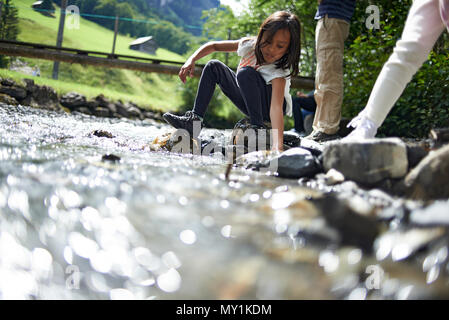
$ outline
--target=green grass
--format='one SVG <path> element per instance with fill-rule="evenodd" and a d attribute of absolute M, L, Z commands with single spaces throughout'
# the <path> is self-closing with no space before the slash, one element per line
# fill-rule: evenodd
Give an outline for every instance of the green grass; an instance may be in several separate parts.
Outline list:
<path fill-rule="evenodd" d="M 177 76 L 173 76 L 119 69 L 107 69 L 98 67 L 75 64 L 60 63 L 59 81 L 52 80 L 53 61 L 24 58 L 20 58 L 32 66 L 40 67 L 42 77 L 38 78 L 30 76 L 36 83 L 53 87 L 58 93 L 63 94 L 70 91 L 75 91 L 92 98 L 101 93 L 114 100 L 127 100 L 135 102 L 140 106 L 163 110 L 175 110 L 183 102 L 176 93 L 178 84 Z M 12 3 L 19 10 L 19 41 L 30 42 L 51 45 L 55 46 L 60 15 L 59 8 L 55 13 L 53 18 L 32 10 L 31 5 L 35 0 L 16 0 Z M 67 17 L 64 32 L 63 46 L 87 50 L 106 52 L 111 52 L 114 32 L 85 19 L 80 18 L 79 30 L 68 28 L 72 19 Z M 127 47 L 133 38 L 118 34 L 115 53 L 143 57 L 155 57 L 160 59 L 176 61 L 185 61 L 182 56 L 162 48 L 157 49 L 155 56 L 132 50 Z M 17 76 L 25 77 L 24 75 L 1 69 L 0 75 L 11 77 L 17 80 Z"/>
<path fill-rule="evenodd" d="M 18 72 L 4 69 L 0 69 L 0 78 L 8 78 L 13 80 L 20 84 L 23 79 L 32 79 L 37 85 L 46 85 L 54 88 L 58 95 L 63 95 L 69 92 L 75 91 L 84 95 L 89 99 L 92 99 L 100 94 L 104 94 L 108 98 L 114 101 L 120 100 L 125 101 L 132 101 L 142 107 L 154 110 L 168 110 L 165 102 L 166 98 L 166 94 L 162 93 L 152 98 L 150 103 L 145 95 L 128 94 L 128 93 L 112 90 L 105 87 L 96 87 L 88 85 L 66 81 L 62 81 L 28 75 Z M 132 77 L 135 75 L 129 75 Z"/>

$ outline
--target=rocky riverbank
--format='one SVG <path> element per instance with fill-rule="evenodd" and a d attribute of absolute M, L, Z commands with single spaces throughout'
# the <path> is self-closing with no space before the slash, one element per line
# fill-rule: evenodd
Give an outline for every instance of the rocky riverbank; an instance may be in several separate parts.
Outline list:
<path fill-rule="evenodd" d="M 5 233 L 25 221 L 28 226 L 32 220 L 35 245 L 48 251 L 60 265 L 70 262 L 85 267 L 83 283 L 87 297 L 100 287 L 123 288 L 120 293 L 146 292 L 143 296 L 164 294 L 175 298 L 273 299 L 332 298 L 365 299 L 416 299 L 449 297 L 449 177 L 448 162 L 449 149 L 446 130 L 434 130 L 428 140 L 416 141 L 394 138 L 354 142 L 332 142 L 320 145 L 285 132 L 285 152 L 279 154 L 265 151 L 245 152 L 245 144 L 234 144 L 232 131 L 204 129 L 198 140 L 189 141 L 187 148 L 178 148 L 180 135 L 169 127 L 148 118 L 118 121 L 109 105 L 107 111 L 88 118 L 83 111 L 97 110 L 100 106 L 73 93 L 63 97 L 49 94 L 53 103 L 40 100 L 50 88 L 20 86 L 7 80 L 2 80 L 3 99 L 58 110 L 64 107 L 75 115 L 36 113 L 28 119 L 21 119 L 31 108 L 9 106 L 4 109 L 2 121 L 14 134 L 2 141 L 0 187 L 0 210 L 9 216 L 10 222 L 0 225 Z M 121 252 L 124 259 L 108 260 L 107 251 L 117 248 L 104 246 L 105 231 L 111 232 L 113 218 L 127 233 L 125 238 L 121 233 L 111 235 L 127 244 L 122 248 L 136 253 L 134 257 Z M 208 239 L 189 251 L 177 243 L 178 228 Z M 142 285 L 127 268 L 136 265 L 154 278 L 150 285 Z M 164 281 L 169 278 L 180 282 L 182 274 L 183 283 L 191 284 L 168 290 Z M 33 204 L 44 207 L 42 227 L 34 217 Z M 163 250 L 176 254 L 183 263 L 164 259 Z M 99 146 L 106 152 L 97 159 L 89 154 Z M 55 225 L 61 238 L 57 240 L 47 225 Z M 216 241 L 215 227 L 229 242 Z M 67 155 L 52 150 L 56 147 L 67 148 Z M 148 132 L 156 132 L 147 142 L 142 137 Z M 6 245 L 0 247 L 0 253 L 9 252 Z M 62 156 L 67 159 L 62 166 L 57 163 Z M 10 167 L 18 171 L 11 175 L 6 169 Z M 30 184 L 46 186 L 30 189 Z M 26 205 L 15 202 L 27 198 Z M 98 119 L 107 119 L 102 126 Z M 51 161 L 43 160 L 48 153 Z M 58 123 L 53 129 L 53 118 Z M 96 118 L 102 114 L 109 118 Z"/>
<path fill-rule="evenodd" d="M 16 82 L 10 79 L 0 79 L 0 102 L 12 105 L 18 105 L 18 104 L 47 109 L 56 111 L 63 109 L 70 112 L 77 112 L 89 115 L 94 115 L 100 117 L 107 117 L 137 119 L 150 119 L 162 121 L 162 116 L 160 112 L 156 111 L 152 111 L 130 102 L 117 101 L 115 102 L 108 100 L 105 96 L 101 95 L 89 100 L 84 96 L 75 92 L 70 92 L 62 96 L 58 96 L 55 90 L 48 86 L 42 86 L 36 85 L 32 79 L 24 79 L 22 84 Z"/>

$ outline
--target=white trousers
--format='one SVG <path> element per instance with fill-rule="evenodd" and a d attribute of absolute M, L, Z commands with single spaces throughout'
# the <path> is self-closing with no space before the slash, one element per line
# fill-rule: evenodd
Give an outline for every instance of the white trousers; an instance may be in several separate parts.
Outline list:
<path fill-rule="evenodd" d="M 449 13 L 449 0 L 414 0 L 408 15 L 401 39 L 397 42 L 393 52 L 388 61 L 387 61 L 377 79 L 365 109 L 362 111 L 364 116 L 372 120 L 379 128 L 413 76 L 422 65 L 426 61 L 431 50 L 446 26 Z"/>

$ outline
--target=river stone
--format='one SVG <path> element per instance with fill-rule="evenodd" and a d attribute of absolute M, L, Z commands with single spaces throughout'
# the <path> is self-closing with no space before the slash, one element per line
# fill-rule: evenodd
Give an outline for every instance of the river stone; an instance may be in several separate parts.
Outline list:
<path fill-rule="evenodd" d="M 17 106 L 18 104 L 17 100 L 9 95 L 0 93 L 0 103 L 4 103 L 4 104 Z"/>
<path fill-rule="evenodd" d="M 110 113 L 110 110 L 108 108 L 100 107 L 100 106 L 96 108 L 95 109 L 93 112 L 94 115 L 100 117 L 109 117 Z"/>
<path fill-rule="evenodd" d="M 15 80 L 9 79 L 1 79 L 0 84 L 3 86 L 12 86 L 17 84 L 13 81 Z"/>
<path fill-rule="evenodd" d="M 278 152 L 267 150 L 261 150 L 259 151 L 255 151 L 239 156 L 235 161 L 236 166 L 240 166 L 246 169 L 252 169 L 257 171 L 263 168 L 269 168 L 270 162 L 273 158 L 278 157 Z"/>
<path fill-rule="evenodd" d="M 27 97 L 21 103 L 27 105 L 32 105 L 50 110 L 59 110 L 60 108 L 58 96 L 54 89 L 46 85 L 42 86 L 36 85 L 32 79 L 23 79 L 26 85 Z"/>
<path fill-rule="evenodd" d="M 19 86 L 14 85 L 12 86 L 0 86 L 0 93 L 6 94 L 14 98 L 19 101 L 25 99 L 27 95 L 26 89 L 23 88 Z"/>
<path fill-rule="evenodd" d="M 320 211 L 329 226 L 336 229 L 340 233 L 342 244 L 344 245 L 357 246 L 368 252 L 372 251 L 374 242 L 380 232 L 380 226 L 373 217 L 364 215 L 355 211 L 344 201 L 337 198 L 336 196 L 328 194 L 322 197 L 311 200 Z"/>
<path fill-rule="evenodd" d="M 449 201 L 437 201 L 425 208 L 414 210 L 410 215 L 410 222 L 417 225 L 422 226 L 440 226 L 442 225 L 449 226 Z"/>
<path fill-rule="evenodd" d="M 86 97 L 78 93 L 74 92 L 69 92 L 61 97 L 60 102 L 62 106 L 69 108 L 67 109 L 73 110 L 83 106 L 87 106 L 87 104 Z"/>
<path fill-rule="evenodd" d="M 128 102 L 124 104 L 124 106 L 127 110 L 129 117 L 141 118 L 142 116 L 142 114 L 140 110 L 136 105 L 131 102 Z"/>
<path fill-rule="evenodd" d="M 128 118 L 130 116 L 128 111 L 124 104 L 119 100 L 119 101 L 115 103 L 115 105 L 117 113 L 126 118 Z"/>
<path fill-rule="evenodd" d="M 410 170 L 416 166 L 420 161 L 428 155 L 429 151 L 424 147 L 420 145 L 407 145 L 407 154 L 409 165 L 409 170 Z"/>
<path fill-rule="evenodd" d="M 406 194 L 410 197 L 421 200 L 442 199 L 449 198 L 449 144 L 439 149 L 431 152 L 405 177 Z"/>
<path fill-rule="evenodd" d="M 296 147 L 300 146 L 301 142 L 301 137 L 297 133 L 289 131 L 285 131 L 283 134 L 283 136 L 284 144 L 285 144 L 291 147 Z"/>
<path fill-rule="evenodd" d="M 300 147 L 295 147 L 297 148 L 292 148 L 282 153 L 278 156 L 271 160 L 269 164 L 271 168 L 278 168 L 276 170 L 280 177 L 287 178 L 291 178 L 295 179 L 303 177 L 313 177 L 314 175 L 322 170 L 318 160 L 313 156 L 311 152 L 305 149 Z"/>
<path fill-rule="evenodd" d="M 369 139 L 361 141 L 345 141 L 331 142 L 326 145 L 323 152 L 323 165 L 326 171 L 333 168 L 342 173 L 348 179 L 364 184 L 372 185 L 386 178 L 400 178 L 406 175 L 408 167 L 407 151 L 405 143 L 398 138 L 387 138 L 385 139 Z"/>

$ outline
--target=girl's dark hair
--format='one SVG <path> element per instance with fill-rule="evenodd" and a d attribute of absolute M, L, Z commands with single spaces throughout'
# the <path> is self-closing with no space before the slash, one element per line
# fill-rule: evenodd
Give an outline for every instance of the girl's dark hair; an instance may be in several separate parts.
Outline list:
<path fill-rule="evenodd" d="M 299 62 L 301 47 L 301 25 L 297 16 L 289 12 L 283 11 L 278 11 L 269 16 L 262 24 L 259 30 L 255 47 L 255 52 L 257 59 L 257 63 L 261 64 L 265 62 L 262 54 L 261 49 L 267 42 L 271 42 L 273 37 L 278 30 L 288 29 L 290 33 L 290 44 L 284 56 L 278 60 L 275 64 L 277 68 L 290 69 L 291 71 L 290 75 L 294 76 L 299 73 Z M 267 33 L 264 44 L 262 42 L 262 38 L 265 33 Z"/>

